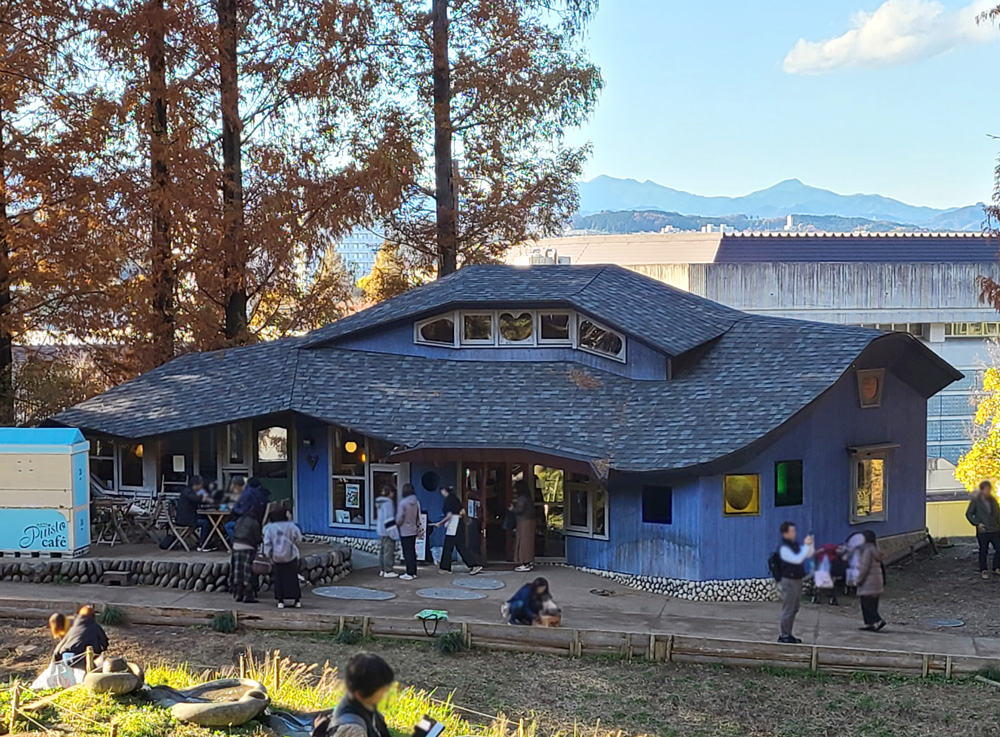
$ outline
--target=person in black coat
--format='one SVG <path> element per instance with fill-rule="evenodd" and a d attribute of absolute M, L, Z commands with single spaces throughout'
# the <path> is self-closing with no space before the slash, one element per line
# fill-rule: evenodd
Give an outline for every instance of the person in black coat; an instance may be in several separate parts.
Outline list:
<path fill-rule="evenodd" d="M 68 663 L 72 668 L 82 667 L 85 661 L 86 652 L 88 647 L 92 648 L 94 654 L 98 655 L 106 652 L 109 646 L 109 640 L 101 625 L 97 622 L 94 610 L 89 606 L 84 606 L 79 611 L 77 616 L 63 638 L 58 644 L 53 654 L 53 662 L 63 662 L 65 654 L 73 656 Z"/>
<path fill-rule="evenodd" d="M 175 521 L 178 527 L 195 527 L 199 528 L 198 549 L 202 549 L 211 531 L 211 522 L 207 517 L 199 516 L 198 511 L 200 505 L 209 499 L 201 476 L 193 476 L 189 485 L 182 490 L 177 501 Z"/>

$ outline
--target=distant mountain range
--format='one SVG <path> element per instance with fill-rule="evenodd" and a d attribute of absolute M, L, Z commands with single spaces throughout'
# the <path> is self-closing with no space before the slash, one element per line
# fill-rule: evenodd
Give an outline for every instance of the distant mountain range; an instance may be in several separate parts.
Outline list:
<path fill-rule="evenodd" d="M 982 228 L 984 217 L 982 204 L 946 209 L 910 205 L 887 197 L 863 194 L 843 195 L 807 185 L 796 179 L 786 180 L 768 188 L 741 197 L 701 196 L 663 186 L 650 181 L 641 182 L 631 179 L 620 179 L 602 175 L 579 185 L 581 216 L 619 211 L 655 211 L 716 219 L 727 216 L 742 216 L 746 219 L 773 219 L 788 216 L 833 216 L 859 222 L 847 229 L 864 226 L 862 222 L 879 223 L 877 229 L 912 229 L 977 231 Z"/>

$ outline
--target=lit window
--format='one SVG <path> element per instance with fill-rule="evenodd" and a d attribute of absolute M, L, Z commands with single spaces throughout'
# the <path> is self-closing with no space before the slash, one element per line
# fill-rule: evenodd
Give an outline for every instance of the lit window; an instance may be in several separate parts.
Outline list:
<path fill-rule="evenodd" d="M 533 337 L 533 316 L 532 312 L 500 312 L 499 317 L 499 332 L 502 343 L 511 344 L 530 343 Z"/>
<path fill-rule="evenodd" d="M 651 486 L 643 485 L 641 491 L 642 522 L 646 523 L 659 524 L 672 524 L 672 487 L 660 486 Z"/>
<path fill-rule="evenodd" d="M 538 342 L 545 344 L 557 344 L 568 345 L 572 343 L 571 326 L 571 313 L 549 313 L 541 312 L 539 316 Z"/>
<path fill-rule="evenodd" d="M 367 482 L 367 444 L 364 436 L 343 430 L 333 434 L 333 475 L 331 487 L 331 526 L 369 526 L 368 512 L 369 506 Z"/>
<path fill-rule="evenodd" d="M 885 495 L 886 491 L 885 474 L 886 453 L 871 453 L 852 455 L 852 475 L 853 499 L 850 522 L 855 523 L 885 520 Z"/>
<path fill-rule="evenodd" d="M 431 319 L 417 324 L 417 342 L 436 345 L 455 346 L 455 320 L 450 316 Z"/>
<path fill-rule="evenodd" d="M 486 344 L 490 345 L 494 344 L 493 313 L 462 313 L 462 336 L 461 340 L 463 344 Z"/>
<path fill-rule="evenodd" d="M 775 464 L 775 507 L 803 505 L 803 463 L 800 459 L 792 461 L 780 461 Z"/>
<path fill-rule="evenodd" d="M 142 444 L 134 443 L 120 443 L 119 448 L 119 460 L 120 486 L 124 488 L 143 488 L 143 458 L 144 450 Z"/>
<path fill-rule="evenodd" d="M 759 474 L 731 474 L 724 477 L 723 487 L 724 509 L 724 515 L 739 516 L 760 515 L 760 493 Z"/>
<path fill-rule="evenodd" d="M 580 319 L 578 330 L 578 344 L 581 349 L 620 360 L 624 360 L 625 343 L 623 336 L 588 319 Z"/>

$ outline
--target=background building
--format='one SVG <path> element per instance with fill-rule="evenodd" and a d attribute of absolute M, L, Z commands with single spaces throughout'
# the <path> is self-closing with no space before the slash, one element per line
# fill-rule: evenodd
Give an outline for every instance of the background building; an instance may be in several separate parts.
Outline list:
<path fill-rule="evenodd" d="M 963 491 L 953 476 L 955 462 L 970 446 L 977 372 L 990 360 L 988 343 L 1000 336 L 1000 314 L 979 300 L 978 276 L 987 275 L 1000 279 L 997 239 L 978 234 L 940 233 L 679 233 L 577 236 L 544 240 L 511 254 L 513 263 L 618 264 L 698 295 L 750 313 L 911 332 L 965 376 L 929 401 L 927 425 L 928 492 L 938 498 L 956 497 Z M 950 534 L 967 533 L 964 517 Z"/>
<path fill-rule="evenodd" d="M 384 241 L 384 235 L 379 231 L 363 229 L 355 229 L 334 244 L 346 267 L 355 280 L 359 279 L 369 274 L 373 270 L 377 253 Z"/>

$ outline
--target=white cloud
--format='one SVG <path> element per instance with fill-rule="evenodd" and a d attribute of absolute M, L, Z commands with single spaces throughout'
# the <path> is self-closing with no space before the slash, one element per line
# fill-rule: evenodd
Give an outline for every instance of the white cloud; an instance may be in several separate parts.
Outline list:
<path fill-rule="evenodd" d="M 858 12 L 852 20 L 852 28 L 841 36 L 816 42 L 800 39 L 783 60 L 783 70 L 790 74 L 817 74 L 847 67 L 876 68 L 899 65 L 933 57 L 963 46 L 988 42 L 1000 37 L 1000 32 L 989 22 L 977 24 L 976 19 L 979 14 L 997 5 L 997 0 L 976 0 L 970 5 L 950 12 L 935 0 L 887 0 L 873 12 Z"/>

